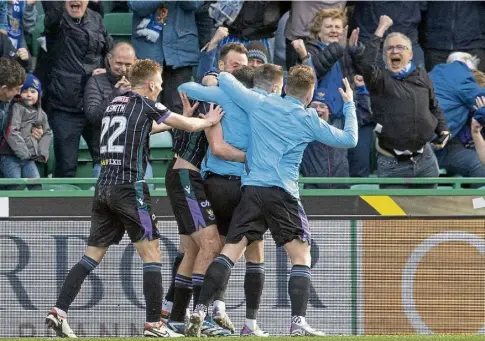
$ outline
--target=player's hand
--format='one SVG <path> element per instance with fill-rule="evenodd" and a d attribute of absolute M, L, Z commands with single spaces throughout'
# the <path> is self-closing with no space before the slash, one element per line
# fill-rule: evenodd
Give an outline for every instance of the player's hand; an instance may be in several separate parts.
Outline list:
<path fill-rule="evenodd" d="M 483 127 L 482 126 L 478 121 L 473 118 L 472 117 L 471 126 L 471 133 L 474 135 L 480 135 Z"/>
<path fill-rule="evenodd" d="M 115 88 L 116 88 L 123 92 L 130 91 L 131 89 L 131 84 L 124 76 L 115 84 Z"/>
<path fill-rule="evenodd" d="M 192 117 L 195 111 L 199 105 L 199 102 L 194 103 L 194 105 L 191 105 L 186 93 L 180 92 L 179 94 L 182 102 L 183 108 L 183 116 L 190 117 Z"/>
<path fill-rule="evenodd" d="M 354 78 L 354 80 L 355 86 L 359 87 L 360 86 L 365 86 L 365 84 L 363 76 L 359 75 L 355 75 Z"/>
<path fill-rule="evenodd" d="M 92 73 L 92 77 L 93 76 L 100 74 L 106 73 L 106 69 L 104 68 L 99 68 L 95 69 Z"/>
<path fill-rule="evenodd" d="M 29 58 L 29 54 L 27 50 L 28 49 L 23 48 L 19 48 L 16 53 L 19 58 L 24 61 L 28 60 Z"/>
<path fill-rule="evenodd" d="M 224 114 L 224 113 L 221 106 L 216 106 L 215 108 L 213 103 L 211 103 L 210 108 L 210 110 L 206 113 L 208 114 L 199 114 L 199 117 L 208 120 L 213 124 L 210 125 L 214 125 L 218 123 L 221 119 Z"/>
<path fill-rule="evenodd" d="M 338 89 L 340 94 L 345 102 L 353 102 L 354 98 L 353 97 L 353 91 L 346 77 L 342 79 L 344 85 L 345 91 L 341 88 Z"/>

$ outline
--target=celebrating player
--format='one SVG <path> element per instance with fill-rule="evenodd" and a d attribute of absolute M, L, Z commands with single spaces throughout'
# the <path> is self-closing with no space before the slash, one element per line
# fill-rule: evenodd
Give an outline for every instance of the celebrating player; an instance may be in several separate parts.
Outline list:
<path fill-rule="evenodd" d="M 101 158 L 101 173 L 96 186 L 92 212 L 91 228 L 87 244 L 87 250 L 80 260 L 70 271 L 63 285 L 54 308 L 47 313 L 46 324 L 62 337 L 76 337 L 67 322 L 67 311 L 77 295 L 85 278 L 93 271 L 103 258 L 110 245 L 119 243 L 126 230 L 143 262 L 143 288 L 146 304 L 146 321 L 143 335 L 151 337 L 174 337 L 183 336 L 168 329 L 160 320 L 160 308 L 162 304 L 162 286 L 159 235 L 151 210 L 151 201 L 147 185 L 143 180 L 146 167 L 148 139 L 153 122 L 189 131 L 200 131 L 219 122 L 223 111 L 212 106 L 203 119 L 186 117 L 192 115 L 196 106 L 184 107 L 184 115 L 173 114 L 163 105 L 155 102 L 162 88 L 161 66 L 150 60 L 137 60 L 133 66 L 129 76 L 132 91 L 126 91 L 130 84 L 121 84 L 119 95 L 113 98 L 103 116 L 100 148 Z"/>
<path fill-rule="evenodd" d="M 229 230 L 225 245 L 221 253 L 208 268 L 197 307 L 191 316 L 186 336 L 199 336 L 202 322 L 214 293 L 221 289 L 229 279 L 233 265 L 242 255 L 247 245 L 262 239 L 265 232 L 269 228 L 276 245 L 284 247 L 293 265 L 288 286 L 292 312 L 290 334 L 294 336 L 300 335 L 321 336 L 325 333 L 312 329 L 305 319 L 311 279 L 310 238 L 309 224 L 299 198 L 298 180 L 300 163 L 307 144 L 315 140 L 335 147 L 350 148 L 357 144 L 357 123 L 352 90 L 347 80 L 343 80 L 347 91 L 339 90 L 344 100 L 345 127 L 343 131 L 329 125 L 318 117 L 314 109 L 304 109 L 312 101 L 315 85 L 315 77 L 312 68 L 307 66 L 296 66 L 290 69 L 285 90 L 287 95 L 284 99 L 278 94 L 262 95 L 247 89 L 228 73 L 221 73 L 218 78 L 220 88 L 248 113 L 251 128 L 246 167 L 242 180 L 243 192 L 241 200 L 235 211 Z"/>

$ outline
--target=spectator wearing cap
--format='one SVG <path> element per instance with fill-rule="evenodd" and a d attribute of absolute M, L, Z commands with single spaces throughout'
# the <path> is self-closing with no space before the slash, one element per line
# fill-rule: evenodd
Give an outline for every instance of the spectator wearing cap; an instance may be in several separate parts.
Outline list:
<path fill-rule="evenodd" d="M 332 147 L 316 141 L 309 143 L 305 150 L 301 165 L 301 174 L 305 177 L 349 177 L 349 166 L 347 156 L 348 153 L 346 149 Z M 309 106 L 316 110 L 320 118 L 339 129 L 343 129 L 344 121 L 335 117 L 332 113 L 333 102 L 326 88 L 320 88 L 315 91 L 313 99 Z M 305 184 L 304 189 L 319 189 L 342 188 L 348 188 L 348 185 L 320 184 Z"/>
<path fill-rule="evenodd" d="M 261 65 L 266 64 L 268 63 L 269 59 L 268 51 L 264 44 L 259 41 L 251 41 L 250 43 L 246 45 L 246 47 L 248 51 L 248 66 L 255 68 Z"/>
<path fill-rule="evenodd" d="M 40 176 L 35 161 L 46 163 L 49 157 L 49 151 L 52 138 L 52 133 L 47 120 L 47 116 L 40 106 L 42 87 L 40 82 L 33 74 L 28 74 L 21 90 L 20 98 L 16 99 L 11 107 L 11 112 L 9 118 L 8 129 L 10 133 L 7 138 L 7 145 L 3 148 L 0 159 L 1 166 L 5 178 L 40 178 Z M 37 128 L 43 131 L 42 137 L 38 140 L 32 136 L 32 128 Z M 41 189 L 41 185 L 28 185 L 29 189 Z M 22 189 L 17 184 L 10 189 Z"/>
<path fill-rule="evenodd" d="M 445 168 L 448 175 L 460 175 L 466 177 L 485 177 L 485 169 L 479 159 L 475 149 L 470 143 L 470 134 L 471 118 L 475 113 L 476 99 L 485 96 L 485 88 L 478 84 L 475 75 L 479 60 L 468 53 L 456 52 L 450 55 L 446 64 L 439 64 L 429 73 L 439 105 L 445 117 L 451 132 L 451 139 L 444 148 L 435 152 L 440 168 Z"/>

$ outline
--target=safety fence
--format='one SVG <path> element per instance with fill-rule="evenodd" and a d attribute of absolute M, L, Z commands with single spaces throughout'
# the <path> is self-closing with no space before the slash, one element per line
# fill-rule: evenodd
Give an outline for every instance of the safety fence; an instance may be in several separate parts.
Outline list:
<path fill-rule="evenodd" d="M 468 179 L 451 178 L 453 190 L 303 190 L 302 201 L 310 220 L 312 235 L 312 287 L 307 317 L 312 326 L 336 334 L 485 333 L 485 190 L 459 189 Z M 43 324 L 46 312 L 55 302 L 58 291 L 68 271 L 79 259 L 83 252 L 90 225 L 89 219 L 93 192 L 89 190 L 67 191 L 0 191 L 0 310 L 0 337 L 35 336 L 51 336 Z M 145 314 L 142 290 L 142 265 L 126 236 L 119 245 L 112 247 L 103 261 L 88 278 L 69 313 L 69 323 L 78 336 L 136 336 L 141 334 Z M 291 267 L 283 250 L 275 247 L 268 234 L 265 243 L 266 278 L 259 318 L 261 327 L 274 335 L 288 334 L 290 305 L 287 293 L 287 281 Z M 164 288 L 168 287 L 171 267 L 178 245 L 177 229 L 164 190 L 156 189 L 152 191 L 154 212 L 159 218 L 158 225 L 162 235 Z M 237 328 L 243 327 L 245 309 L 243 286 L 245 265 L 243 260 L 235 266 L 226 296 L 229 313 Z M 71 183 L 80 179 L 41 179 L 56 185 Z M 163 179 L 153 179 L 153 185 L 163 184 Z M 382 179 L 371 179 L 375 183 L 383 183 Z M 82 179 L 87 185 L 95 181 Z"/>

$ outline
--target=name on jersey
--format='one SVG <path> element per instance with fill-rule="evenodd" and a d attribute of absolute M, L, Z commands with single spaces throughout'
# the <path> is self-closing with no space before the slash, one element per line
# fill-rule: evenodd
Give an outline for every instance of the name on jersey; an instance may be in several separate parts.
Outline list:
<path fill-rule="evenodd" d="M 101 165 L 104 166 L 109 166 L 107 165 L 114 166 L 121 166 L 122 164 L 122 160 L 118 159 L 105 159 L 101 161 Z"/>
<path fill-rule="evenodd" d="M 115 97 L 112 101 L 112 103 L 128 103 L 129 101 L 129 97 L 123 96 L 119 96 Z"/>
<path fill-rule="evenodd" d="M 106 112 L 107 113 L 123 113 L 126 107 L 126 104 L 111 104 L 107 107 Z"/>

